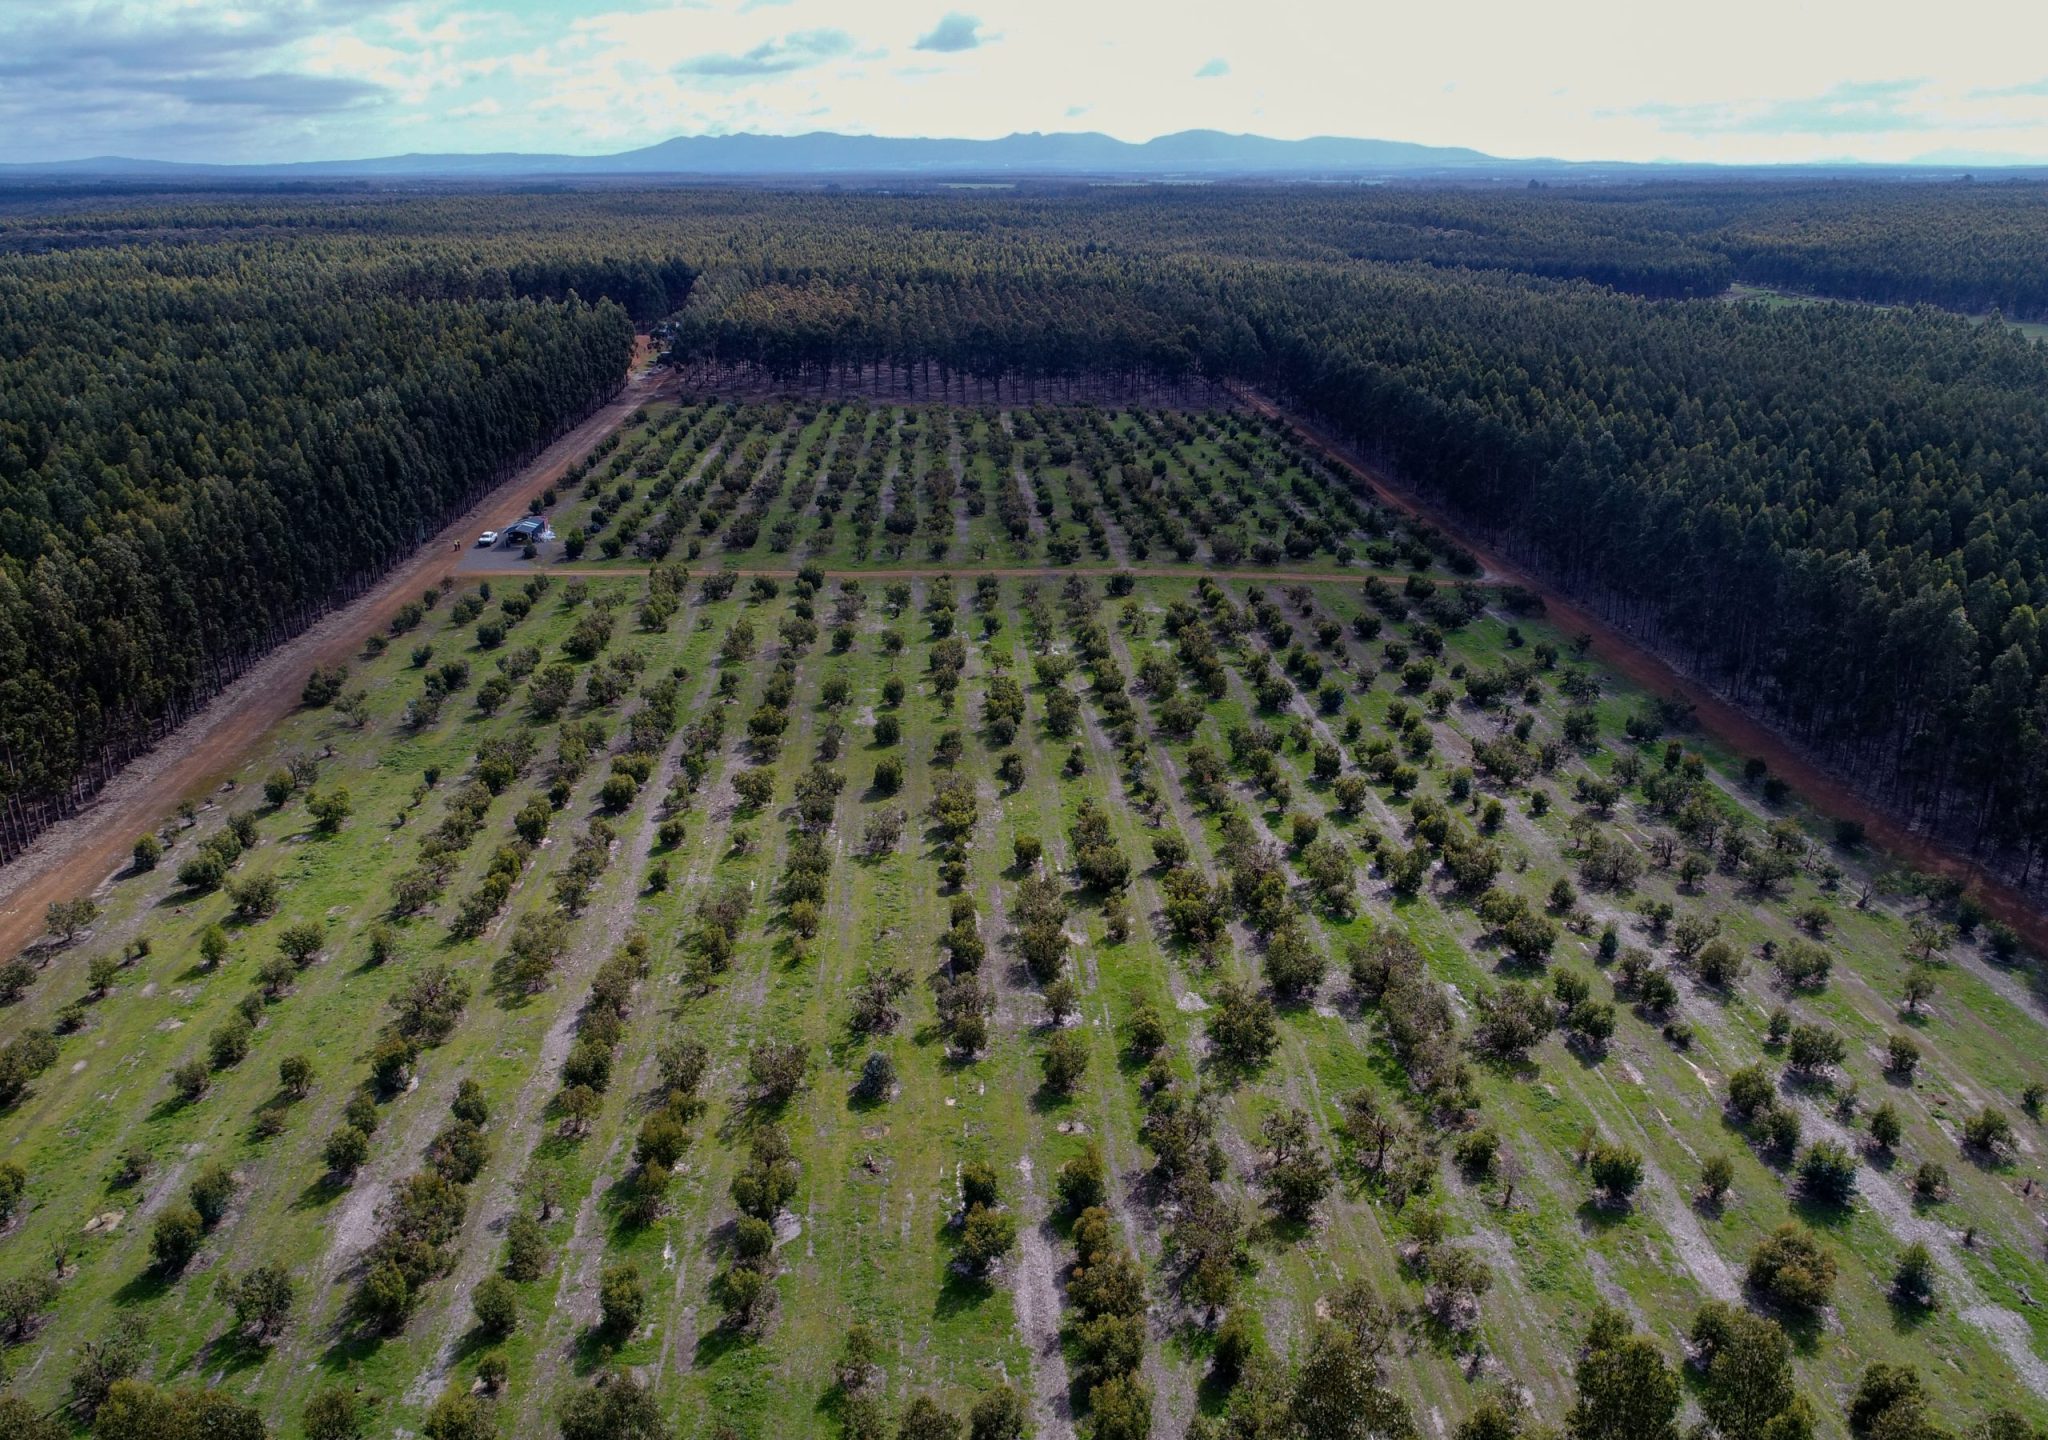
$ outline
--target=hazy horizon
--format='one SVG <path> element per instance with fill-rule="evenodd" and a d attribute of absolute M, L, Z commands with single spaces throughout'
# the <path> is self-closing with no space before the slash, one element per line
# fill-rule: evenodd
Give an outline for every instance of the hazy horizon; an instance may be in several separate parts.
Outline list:
<path fill-rule="evenodd" d="M 166 161 L 261 164 L 429 153 L 609 154 L 688 135 L 830 133 L 898 138 L 994 139 L 1017 132 L 1099 132 L 1131 143 L 1194 128 L 1281 138 L 1354 137 L 1476 149 L 1503 158 L 1726 164 L 2048 163 L 2048 60 L 2012 24 L 2025 13 L 1995 0 L 1959 0 L 1934 33 L 1901 3 L 1794 9 L 1741 0 L 1717 13 L 1715 26 L 1676 45 L 1616 0 L 1420 14 L 1392 7 L 1283 4 L 1248 13 L 1143 3 L 886 0 L 856 8 L 810 0 L 251 0 L 229 11 L 195 0 L 62 0 L 0 16 L 0 162 L 63 161 L 110 155 Z"/>

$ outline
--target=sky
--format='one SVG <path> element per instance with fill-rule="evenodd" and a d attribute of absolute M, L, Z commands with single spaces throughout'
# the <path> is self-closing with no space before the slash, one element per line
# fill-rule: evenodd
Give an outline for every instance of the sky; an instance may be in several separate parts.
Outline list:
<path fill-rule="evenodd" d="M 109 156 L 229 162 L 343 159 L 422 151 L 608 153 L 684 134 L 839 132 L 986 138 L 1018 131 L 1099 130 L 1130 141 L 1194 127 L 1289 137 L 1330 134 L 1468 146 L 1503 156 L 1597 160 L 2048 162 L 2048 5 L 2039 0 L 1724 0 L 1710 7 L 1657 0 L 1437 0 L 1258 0 L 817 0 L 0 0 L 0 161 Z"/>

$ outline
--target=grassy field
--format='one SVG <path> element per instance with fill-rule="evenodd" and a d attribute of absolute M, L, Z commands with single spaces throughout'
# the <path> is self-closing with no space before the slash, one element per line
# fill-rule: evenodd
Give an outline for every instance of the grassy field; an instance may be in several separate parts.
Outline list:
<path fill-rule="evenodd" d="M 1731 301 L 1755 302 L 1774 307 L 1779 306 L 1829 303 L 1868 303 L 1832 300 L 1828 297 L 1812 296 L 1745 283 L 1737 283 L 1730 286 L 1726 298 Z M 2007 325 L 2029 340 L 2048 339 L 2048 322 L 2007 320 Z M 1988 320 L 1988 315 L 1967 316 L 1974 324 L 1981 324 Z"/>
<path fill-rule="evenodd" d="M 1957 1427 L 1999 1405 L 2048 1419 L 2040 1132 L 2022 1098 L 2047 1073 L 2037 972 L 1953 896 L 1902 873 L 1613 677 L 1510 596 L 1445 586 L 1444 558 L 1243 416 L 698 405 L 656 408 L 597 472 L 599 486 L 713 495 L 712 456 L 736 456 L 734 507 L 761 502 L 761 538 L 646 575 L 458 584 L 259 747 L 231 783 L 165 823 L 156 867 L 79 880 L 98 907 L 76 936 L 30 953 L 0 1038 L 57 1037 L 0 1125 L 27 1188 L 0 1242 L 0 1275 L 55 1281 L 4 1353 L 14 1391 L 51 1408 L 110 1338 L 157 1384 L 222 1387 L 295 1436 L 309 1400 L 334 1386 L 365 1398 L 369 1434 L 418 1433 L 450 1396 L 476 1396 L 500 1434 L 554 1436 L 564 1403 L 615 1366 L 629 1370 L 685 1435 L 839 1434 L 850 1410 L 834 1374 L 851 1326 L 870 1328 L 883 1412 L 926 1394 L 957 1414 L 1001 1383 L 1025 1397 L 1039 1435 L 1089 1433 L 1085 1346 L 1068 1326 L 1073 1230 L 1054 1193 L 1062 1165 L 1099 1151 L 1113 1227 L 1145 1273 L 1142 1377 L 1160 1437 L 1226 1409 L 1230 1388 L 1209 1372 L 1220 1325 L 1249 1316 L 1276 1358 L 1302 1353 L 1326 1298 L 1361 1277 L 1400 1310 L 1388 1382 L 1434 1435 L 1500 1394 L 1560 1422 L 1584 1325 L 1604 1301 L 1672 1358 L 1703 1301 L 1768 1306 L 1744 1277 L 1755 1246 L 1788 1219 L 1812 1229 L 1838 1269 L 1826 1306 L 1781 1314 L 1820 1435 L 1843 1436 L 1847 1396 L 1872 1362 L 1917 1366 L 1941 1418 Z M 1230 525 L 1275 542 L 1313 516 L 1345 521 L 1300 567 L 1329 578 L 1263 584 L 1217 568 L 1206 531 L 1184 576 L 1115 576 L 1175 483 L 1244 484 L 1267 477 Z M 466 1177 L 401 1312 L 362 1309 L 401 1188 L 421 1173 Z M 1234 985 L 1263 997 L 1285 950 L 1321 959 L 1320 979 L 1274 1004 L 1270 1052 L 1241 1064 L 1217 1041 Z M 1450 1025 L 1418 1041 L 1354 962 L 1406 936 Z M 751 1257 L 734 1185 L 775 1132 L 797 1168 L 767 1255 Z M 1299 1113 L 1295 1140 L 1335 1168 L 1304 1219 L 1276 1208 L 1270 1119 Z M 1165 1184 L 1151 1113 L 1177 1094 L 1213 1129 L 1205 1181 Z M 1016 1243 L 984 1274 L 964 1262 L 963 1198 L 977 1162 L 991 1167 Z M 183 1265 L 152 1263 L 153 1235 L 213 1166 L 234 1177 L 227 1200 Z M 1802 1141 L 1779 1154 L 1727 1107 L 1729 1076 L 1760 1061 Z M 287 1321 L 251 1339 L 217 1282 L 274 1264 L 293 1281 Z M 486 1332 L 472 1304 L 535 1221 L 544 1263 L 513 1286 L 510 1333 Z M 960 1045 L 939 999 L 972 968 L 941 940 L 979 933 L 982 1042 Z M 1054 1022 L 1026 931 L 1050 893 L 1068 1014 Z M 1834 1138 L 1857 1162 L 1847 1204 L 1800 1185 L 1798 1158 Z M 1379 1095 L 1405 1169 L 1397 1187 L 1346 1114 L 1359 1091 Z M 1557 1029 L 1560 974 L 1615 1010 L 1604 1044 Z M 1641 1178 L 1625 1204 L 1596 1199 L 1586 1155 L 1603 1144 L 1634 1153 Z M 1526 1046 L 1492 1045 L 1487 1017 L 1522 982 L 1545 1017 Z M 253 833 L 220 887 L 178 876 L 231 821 Z M 1510 954 L 1496 910 L 1511 895 L 1550 927 L 1547 954 Z M 1892 1278 L 1909 1243 L 1930 1247 L 1938 1304 L 1900 1303 Z M 1211 934 L 1190 939 L 1177 903 L 1191 878 L 1225 882 Z M 646 1123 L 681 1116 L 689 1141 L 668 1170 L 635 1159 Z M 976 568 L 1039 563 L 1063 535 L 1082 551 L 1066 578 L 976 577 Z M 344 1177 L 326 1159 L 331 1136 L 373 1116 L 365 1160 Z M 1189 1263 L 1222 1234 L 1230 1296 L 1212 1305 Z M 1711 984 L 1699 958 L 1702 921 L 1747 972 Z M 411 1022 L 437 975 L 463 992 L 438 1029 Z M 718 576 L 724 563 L 853 572 L 777 582 Z M 1840 1039 L 1840 1059 L 1802 1070 L 1791 1026 Z M 452 1159 L 457 1098 L 480 1121 L 482 1154 Z M 1964 1128 L 1989 1107 L 2010 1119 L 2010 1140 L 1971 1147 Z M 789 1045 L 801 1079 L 778 1099 L 759 1062 Z M 693 1104 L 670 1094 L 681 1046 L 702 1047 Z M 736 1271 L 765 1275 L 770 1296 L 738 1322 Z M 623 1325 L 603 1317 L 631 1266 L 642 1303 Z M 1069 1091 L 1045 1079 L 1054 1051 L 1086 1067 Z M 1726 1196 L 1699 1198 L 1704 1163 L 1729 1161 Z M 882 519 L 903 504 L 916 520 L 893 556 Z M 815 524 L 833 476 L 848 499 L 835 525 Z M 1876 1147 L 1872 1116 L 1888 1103 L 1903 1133 Z M 1343 576 L 1408 560 L 1406 584 Z M 1886 1062 L 1899 1035 L 1921 1054 L 1910 1076 Z M 882 1024 L 859 1000 L 893 970 Z M 1156 1023 L 1166 1044 L 1149 1063 L 1131 1037 Z M 892 1075 L 879 1094 L 858 1085 L 876 1053 Z M 306 1086 L 280 1079 L 286 1056 L 311 1062 Z M 1022 539 L 999 518 L 1012 483 Z"/>

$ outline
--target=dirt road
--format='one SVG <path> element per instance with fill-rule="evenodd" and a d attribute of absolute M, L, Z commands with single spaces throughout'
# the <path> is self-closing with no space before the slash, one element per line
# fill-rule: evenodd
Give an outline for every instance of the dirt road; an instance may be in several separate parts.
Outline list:
<path fill-rule="evenodd" d="M 1988 911 L 2015 928 L 2037 953 L 2048 952 L 2048 918 L 2020 892 L 1985 874 L 1967 856 L 1910 829 L 1860 794 L 1850 783 L 1811 760 L 1776 731 L 1703 684 L 1683 674 L 1652 651 L 1473 539 L 1451 518 L 1366 464 L 1341 438 L 1324 427 L 1288 412 L 1260 393 L 1240 387 L 1239 398 L 1256 411 L 1283 424 L 1336 465 L 1360 478 L 1394 509 L 1435 525 L 1473 553 L 1493 581 L 1521 585 L 1544 598 L 1548 619 L 1565 632 L 1589 634 L 1600 660 L 1652 692 L 1677 696 L 1694 706 L 1699 727 L 1739 753 L 1760 757 L 1808 803 L 1828 816 L 1862 822 L 1870 841 L 1924 871 L 1962 878 Z"/>
<path fill-rule="evenodd" d="M 648 352 L 644 340 L 636 352 L 635 371 L 620 394 L 559 438 L 520 472 L 476 504 L 369 591 L 270 653 L 153 749 L 122 770 L 85 809 L 51 828 L 0 873 L 0 956 L 12 955 L 42 935 L 44 910 L 50 902 L 88 893 L 127 864 L 134 840 L 171 814 L 181 800 L 205 795 L 238 766 L 255 740 L 295 708 L 306 676 L 316 665 L 348 661 L 400 606 L 442 577 L 483 525 L 524 510 L 529 499 L 558 479 L 564 470 L 670 383 L 644 364 Z"/>

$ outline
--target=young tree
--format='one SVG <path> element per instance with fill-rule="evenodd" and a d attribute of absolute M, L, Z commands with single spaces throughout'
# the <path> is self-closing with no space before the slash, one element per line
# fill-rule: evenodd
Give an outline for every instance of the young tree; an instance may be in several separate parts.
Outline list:
<path fill-rule="evenodd" d="M 1261 1130 L 1271 1156 L 1262 1178 L 1268 1205 L 1283 1219 L 1297 1224 L 1308 1222 L 1334 1182 L 1334 1172 L 1312 1136 L 1307 1115 L 1298 1109 L 1290 1108 L 1269 1114 Z"/>
<path fill-rule="evenodd" d="M 518 1316 L 517 1293 L 511 1282 L 502 1276 L 494 1275 L 483 1279 L 472 1292 L 471 1301 L 480 1328 L 488 1335 L 501 1339 L 512 1334 L 516 1328 Z"/>
<path fill-rule="evenodd" d="M 2016 1143 L 2016 1136 L 2010 1120 L 1995 1107 L 1985 1106 L 1967 1119 L 1963 1127 L 1963 1143 L 1966 1148 L 1973 1149 L 1998 1161 L 2008 1159 Z"/>
<path fill-rule="evenodd" d="M 302 970 L 309 966 L 324 944 L 325 934 L 324 927 L 319 920 L 308 920 L 287 925 L 279 932 L 278 943 L 280 954 L 296 968 Z"/>
<path fill-rule="evenodd" d="M 1737 1440 L 1774 1440 L 1779 1435 L 1811 1434 L 1811 1413 L 1795 1391 L 1788 1339 L 1777 1322 L 1719 1301 L 1710 1301 L 1698 1311 L 1689 1335 L 1695 1361 L 1703 1376 L 1701 1407 L 1721 1435 Z"/>
<path fill-rule="evenodd" d="M 941 1407 L 927 1395 L 918 1394 L 911 1397 L 900 1418 L 896 1433 L 896 1440 L 959 1440 L 961 1425 L 959 1418 Z"/>
<path fill-rule="evenodd" d="M 519 1214 L 513 1216 L 507 1227 L 506 1254 L 502 1269 L 506 1278 L 516 1282 L 529 1282 L 545 1274 L 552 1250 L 541 1222 L 531 1215 Z"/>
<path fill-rule="evenodd" d="M 1041 1060 L 1046 1087 L 1059 1095 L 1071 1095 L 1078 1086 L 1087 1069 L 1089 1056 L 1085 1041 L 1073 1031 L 1062 1029 L 1053 1034 L 1047 1041 Z"/>
<path fill-rule="evenodd" d="M 296 1287 L 290 1272 L 281 1265 L 269 1264 L 255 1267 L 238 1277 L 223 1274 L 217 1284 L 217 1292 L 234 1310 L 238 1328 L 258 1344 L 267 1344 L 281 1332 L 288 1321 L 295 1301 Z"/>
<path fill-rule="evenodd" d="M 619 1338 L 629 1335 L 637 1328 L 644 1313 L 646 1302 L 646 1291 L 637 1267 L 628 1262 L 606 1267 L 601 1276 L 599 1297 L 602 1328 Z"/>
<path fill-rule="evenodd" d="M 968 1440 L 1023 1440 L 1028 1422 L 1028 1411 L 1022 1397 L 1007 1384 L 1000 1384 L 978 1397 L 970 1410 Z"/>
<path fill-rule="evenodd" d="M 1894 1035 L 1888 1038 L 1886 1056 L 1886 1073 L 1910 1082 L 1916 1072 L 1920 1057 L 1918 1046 L 1909 1038 L 1903 1035 Z"/>
<path fill-rule="evenodd" d="M 495 1440 L 498 1430 L 495 1408 L 489 1400 L 467 1391 L 451 1389 L 436 1400 L 420 1423 L 422 1440 Z"/>
<path fill-rule="evenodd" d="M 1068 1018 L 1079 1013 L 1081 999 L 1079 987 L 1070 976 L 1062 976 L 1045 987 L 1042 997 L 1047 1010 L 1047 1023 L 1054 1027 L 1062 1027 Z"/>
<path fill-rule="evenodd" d="M 308 812 L 316 823 L 317 832 L 324 835 L 336 835 L 352 812 L 352 799 L 346 787 L 336 786 L 331 789 L 309 795 L 307 802 Z"/>
<path fill-rule="evenodd" d="M 26 1340 L 37 1320 L 56 1298 L 57 1286 L 53 1277 L 39 1273 L 17 1275 L 0 1282 L 0 1323 L 4 1323 L 10 1340 L 16 1343 Z"/>
<path fill-rule="evenodd" d="M 755 1044 L 749 1053 L 748 1072 L 758 1102 L 770 1108 L 778 1108 L 787 1102 L 803 1084 L 808 1070 L 809 1047 L 801 1041 L 763 1041 Z"/>
<path fill-rule="evenodd" d="M 1795 1222 L 1786 1222 L 1765 1238 L 1753 1251 L 1747 1272 L 1747 1283 L 1764 1299 L 1793 1311 L 1811 1311 L 1825 1306 L 1830 1300 L 1837 1270 L 1835 1258 L 1809 1230 Z"/>
<path fill-rule="evenodd" d="M 1935 967 L 1924 963 L 1916 963 L 1909 970 L 1902 988 L 1902 996 L 1906 1012 L 1910 1015 L 1919 1016 L 1925 1003 L 1933 998 L 1937 991 L 1939 975 Z"/>
<path fill-rule="evenodd" d="M 877 1050 L 869 1054 L 854 1085 L 854 1091 L 858 1099 L 869 1104 L 878 1104 L 890 1098 L 895 1090 L 898 1078 L 893 1060 L 884 1052 Z"/>
<path fill-rule="evenodd" d="M 345 1386 L 336 1385 L 324 1388 L 310 1397 L 303 1411 L 301 1423 L 307 1440 L 362 1440 L 366 1432 L 362 1403 L 355 1391 Z"/>
<path fill-rule="evenodd" d="M 1735 1175 L 1733 1161 L 1724 1154 L 1709 1155 L 1702 1163 L 1699 1195 L 1708 1204 L 1717 1206 L 1722 1203 L 1734 1182 Z"/>
<path fill-rule="evenodd" d="M 12 1219 L 20 1207 L 27 1188 L 28 1177 L 25 1168 L 18 1162 L 11 1159 L 0 1159 L 0 1228 L 4 1228 Z"/>
<path fill-rule="evenodd" d="M 1893 1279 L 1893 1295 L 1902 1302 L 1930 1309 L 1935 1303 L 1935 1263 L 1929 1249 L 1924 1243 L 1916 1241 L 1908 1245 L 1902 1254 Z"/>
<path fill-rule="evenodd" d="M 204 1227 L 198 1211 L 188 1203 L 176 1202 L 166 1207 L 157 1217 L 150 1236 L 150 1255 L 158 1269 L 169 1274 L 180 1272 L 197 1251 L 204 1237 Z"/>
<path fill-rule="evenodd" d="M 182 1063 L 173 1070 L 171 1078 L 173 1086 L 185 1103 L 194 1103 L 205 1095 L 212 1082 L 211 1074 L 205 1062 L 195 1059 Z"/>
<path fill-rule="evenodd" d="M 1836 1206 L 1845 1206 L 1853 1202 L 1857 1184 L 1855 1160 L 1845 1147 L 1835 1142 L 1823 1140 L 1811 1145 L 1799 1161 L 1798 1174 L 1802 1192 L 1813 1200 Z"/>
<path fill-rule="evenodd" d="M 1262 1068 L 1278 1045 L 1276 1017 L 1271 1002 L 1247 986 L 1227 979 L 1218 985 L 1206 1022 L 1207 1033 L 1221 1056 L 1233 1066 L 1248 1071 Z"/>
<path fill-rule="evenodd" d="M 1006 1211 L 1000 1211 L 975 1202 L 969 1207 L 962 1226 L 960 1252 L 960 1260 L 969 1273 L 978 1276 L 985 1275 L 994 1264 L 1016 1246 L 1017 1228 L 1015 1217 Z"/>
<path fill-rule="evenodd" d="M 559 1418 L 562 1440 L 668 1440 L 673 1432 L 651 1387 L 643 1384 L 622 1369 L 600 1375 L 590 1387 L 576 1391 L 564 1405 Z"/>
<path fill-rule="evenodd" d="M 1603 1303 L 1595 1309 L 1575 1371 L 1576 1398 L 1564 1422 L 1572 1440 L 1677 1440 L 1676 1418 L 1682 1397 L 1678 1377 L 1655 1342 L 1647 1336 L 1634 1333 L 1624 1315 Z"/>
<path fill-rule="evenodd" d="M 1090 1399 L 1094 1420 L 1094 1440 L 1148 1440 L 1152 1426 L 1152 1398 L 1148 1389 L 1136 1374 L 1127 1373 L 1112 1376 L 1093 1388 Z"/>
<path fill-rule="evenodd" d="M 1100 1151 L 1091 1139 L 1082 1152 L 1063 1164 L 1055 1180 L 1055 1190 L 1060 1198 L 1062 1209 L 1073 1217 L 1094 1206 L 1102 1204 L 1107 1194 L 1107 1171 Z"/>
<path fill-rule="evenodd" d="M 99 906 L 89 897 L 76 897 L 71 899 L 49 902 L 44 913 L 47 932 L 59 937 L 64 944 L 71 944 L 80 932 L 90 928 L 99 915 Z"/>
<path fill-rule="evenodd" d="M 1588 1153 L 1587 1166 L 1596 1194 L 1604 1204 L 1617 1207 L 1628 1205 L 1643 1179 L 1644 1165 L 1641 1155 L 1632 1148 L 1622 1144 L 1599 1141 Z"/>

